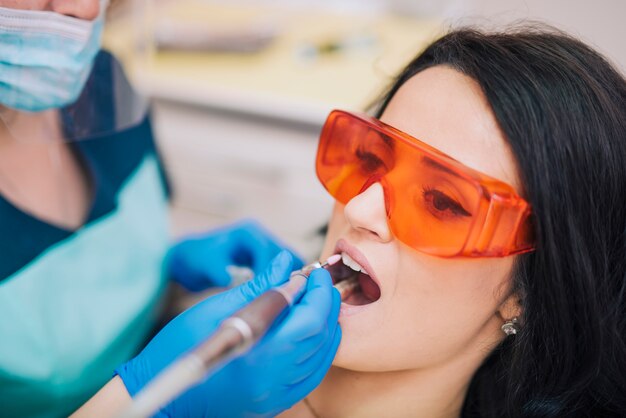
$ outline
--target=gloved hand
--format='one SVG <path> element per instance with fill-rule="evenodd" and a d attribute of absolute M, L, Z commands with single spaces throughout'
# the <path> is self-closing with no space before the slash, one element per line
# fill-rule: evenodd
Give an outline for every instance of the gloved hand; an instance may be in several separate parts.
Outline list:
<path fill-rule="evenodd" d="M 196 237 L 186 239 L 171 248 L 166 259 L 166 268 L 173 280 L 177 282 L 190 291 L 200 291 L 213 286 L 223 287 L 230 285 L 231 277 L 227 269 L 230 265 L 250 267 L 256 275 L 263 271 L 269 263 L 282 249 L 286 249 L 283 245 L 258 223 L 251 220 L 246 220 L 238 223 L 226 226 Z M 302 267 L 302 261 L 294 252 L 289 250 L 294 258 L 293 268 L 298 269 Z"/>
<path fill-rule="evenodd" d="M 163 417 L 215 417 L 272 416 L 286 410 L 310 393 L 321 381 L 329 369 L 341 339 L 341 330 L 337 323 L 340 304 L 339 294 L 332 286 L 330 275 L 324 269 L 317 269 L 310 275 L 306 291 L 298 303 L 291 307 L 286 316 L 246 355 L 234 361 L 163 408 L 156 416 Z M 121 366 L 116 371 L 123 381 L 132 397 L 163 369 L 182 354 L 202 341 L 213 332 L 221 321 L 265 291 L 286 281 L 293 267 L 293 257 L 284 250 L 273 261 L 266 271 L 247 283 L 202 301 L 174 319 L 155 336 L 138 356 Z"/>

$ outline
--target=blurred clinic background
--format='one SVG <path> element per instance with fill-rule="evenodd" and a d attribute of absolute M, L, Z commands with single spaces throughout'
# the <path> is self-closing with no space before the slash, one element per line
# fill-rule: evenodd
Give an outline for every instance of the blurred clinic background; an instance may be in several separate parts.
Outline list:
<path fill-rule="evenodd" d="M 316 258 L 322 240 L 317 232 L 329 216 L 332 202 L 315 178 L 314 165 L 317 137 L 327 114 L 332 109 L 364 110 L 400 68 L 430 41 L 451 27 L 474 24 L 493 29 L 522 19 L 546 22 L 579 37 L 599 49 L 624 72 L 626 68 L 626 24 L 626 1 L 620 0 L 438 0 L 222 0 L 113 0 L 104 45 L 121 59 L 135 87 L 152 100 L 155 133 L 173 188 L 171 233 L 176 237 L 245 217 L 258 219 L 308 259 Z"/>

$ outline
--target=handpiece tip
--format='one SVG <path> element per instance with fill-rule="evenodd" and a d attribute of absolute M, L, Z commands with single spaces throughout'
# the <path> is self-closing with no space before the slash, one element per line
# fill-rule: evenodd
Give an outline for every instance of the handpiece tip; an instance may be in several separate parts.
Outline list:
<path fill-rule="evenodd" d="M 339 254 L 334 254 L 327 259 L 325 264 L 330 265 L 328 266 L 336 264 L 341 258 L 341 255 Z"/>

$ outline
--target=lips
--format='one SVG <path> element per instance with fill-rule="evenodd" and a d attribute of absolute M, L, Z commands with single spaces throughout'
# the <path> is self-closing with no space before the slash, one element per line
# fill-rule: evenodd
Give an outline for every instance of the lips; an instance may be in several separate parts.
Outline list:
<path fill-rule="evenodd" d="M 380 298 L 381 293 L 379 284 L 374 272 L 366 257 L 356 248 L 347 243 L 345 240 L 341 239 L 337 243 L 335 250 L 335 254 L 341 254 L 342 260 L 328 269 L 335 284 L 349 280 L 358 281 L 358 286 L 351 286 L 353 289 L 348 296 L 343 299 L 344 305 L 361 306 L 370 304 L 376 301 Z"/>

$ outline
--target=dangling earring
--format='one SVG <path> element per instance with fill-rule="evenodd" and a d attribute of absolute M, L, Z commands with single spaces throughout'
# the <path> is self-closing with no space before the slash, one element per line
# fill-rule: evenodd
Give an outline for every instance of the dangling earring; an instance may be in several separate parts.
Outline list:
<path fill-rule="evenodd" d="M 517 334 L 518 328 L 518 321 L 517 317 L 515 317 L 505 322 L 501 327 L 502 331 L 508 336 Z"/>

